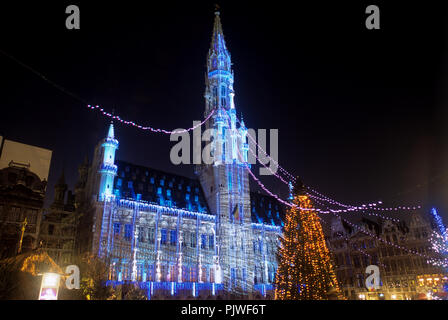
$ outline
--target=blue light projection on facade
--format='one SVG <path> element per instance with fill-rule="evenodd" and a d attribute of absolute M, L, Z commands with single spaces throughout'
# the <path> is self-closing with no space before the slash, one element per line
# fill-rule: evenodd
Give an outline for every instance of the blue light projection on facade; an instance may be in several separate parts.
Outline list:
<path fill-rule="evenodd" d="M 234 78 L 230 56 L 225 43 L 218 11 L 215 18 L 211 44 L 207 59 L 207 69 L 204 118 L 213 109 L 218 110 L 206 123 L 207 128 L 213 128 L 216 134 L 211 150 L 215 156 L 213 164 L 198 166 L 195 170 L 197 178 L 193 179 L 114 159 L 118 145 L 112 123 L 106 138 L 97 145 L 91 170 L 93 174 L 88 183 L 89 197 L 94 199 L 94 206 L 92 251 L 111 261 L 108 285 L 114 286 L 129 282 L 136 283 L 146 291 L 149 299 L 165 299 L 173 296 L 202 298 L 217 297 L 273 298 L 273 284 L 275 271 L 277 267 L 276 254 L 283 215 L 283 207 L 274 198 L 250 191 L 247 170 L 247 131 L 243 121 L 237 128 L 233 84 Z"/>

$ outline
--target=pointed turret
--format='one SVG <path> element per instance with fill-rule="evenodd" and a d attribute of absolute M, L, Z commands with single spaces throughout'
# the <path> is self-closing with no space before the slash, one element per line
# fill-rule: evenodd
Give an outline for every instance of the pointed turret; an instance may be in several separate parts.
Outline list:
<path fill-rule="evenodd" d="M 341 217 L 339 216 L 334 218 L 333 218 L 331 222 L 331 236 L 334 237 L 341 237 L 347 235 L 347 230 L 346 230 Z"/>
<path fill-rule="evenodd" d="M 305 186 L 300 178 L 297 175 L 296 179 L 295 186 L 294 184 L 293 191 L 294 195 L 304 196 L 307 195 L 307 191 Z"/>
<path fill-rule="evenodd" d="M 107 200 L 112 194 L 113 184 L 114 178 L 117 172 L 117 167 L 115 164 L 115 153 L 118 148 L 119 143 L 117 139 L 115 139 L 113 122 L 111 122 L 109 128 L 107 137 L 101 145 L 103 149 L 103 156 L 102 163 L 99 170 L 100 177 L 99 194 L 99 199 L 103 200 Z"/>

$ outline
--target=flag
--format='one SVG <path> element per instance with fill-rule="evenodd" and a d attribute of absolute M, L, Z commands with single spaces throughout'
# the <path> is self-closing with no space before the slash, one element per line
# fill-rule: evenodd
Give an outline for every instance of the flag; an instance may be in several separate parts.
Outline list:
<path fill-rule="evenodd" d="M 234 221 L 239 221 L 240 219 L 239 211 L 239 207 L 240 206 L 236 205 L 234 210 L 233 211 L 233 215 Z"/>

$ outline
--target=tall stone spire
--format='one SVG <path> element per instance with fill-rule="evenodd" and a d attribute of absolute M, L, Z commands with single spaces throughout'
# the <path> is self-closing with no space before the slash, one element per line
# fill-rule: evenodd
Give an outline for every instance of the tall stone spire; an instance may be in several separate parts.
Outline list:
<path fill-rule="evenodd" d="M 225 290 L 231 291 L 236 294 L 253 290 L 254 272 L 252 250 L 244 250 L 253 244 L 247 234 L 246 226 L 251 224 L 249 182 L 248 171 L 243 169 L 247 164 L 247 130 L 244 125 L 239 127 L 237 125 L 236 108 L 234 102 L 234 77 L 230 55 L 225 42 L 219 13 L 218 10 L 215 14 L 210 48 L 207 57 L 207 62 L 205 94 L 205 118 L 212 110 L 216 111 L 206 124 L 207 129 L 212 129 L 213 138 L 210 144 L 210 153 L 213 159 L 213 164 L 204 164 L 196 171 L 198 175 L 210 209 L 216 215 L 215 228 L 217 239 L 231 239 L 231 241 L 223 241 L 217 240 L 214 259 L 215 263 L 215 279 L 221 279 Z"/>
<path fill-rule="evenodd" d="M 217 110 L 215 114 L 206 125 L 207 128 L 212 128 L 216 129 L 215 141 L 211 149 L 215 160 L 215 164 L 246 161 L 245 150 L 239 150 L 246 142 L 246 133 L 245 128 L 239 132 L 237 128 L 237 123 L 236 110 L 234 100 L 235 93 L 233 88 L 234 78 L 230 54 L 226 46 L 219 11 L 215 11 L 215 16 L 210 48 L 208 52 L 207 59 L 206 87 L 205 94 L 206 105 L 204 114 L 205 118 L 213 109 Z M 240 158 L 239 154 L 243 155 Z"/>
<path fill-rule="evenodd" d="M 211 44 L 209 52 L 209 57 L 214 54 L 218 56 L 222 55 L 230 59 L 230 54 L 227 49 L 224 37 L 219 11 L 215 11 L 215 17 L 213 30 Z M 217 66 L 220 70 L 222 66 L 218 65 L 219 66 Z"/>
<path fill-rule="evenodd" d="M 221 23 L 219 11 L 216 11 L 210 47 L 208 52 L 207 61 L 207 75 L 206 80 L 207 84 L 210 84 L 210 80 L 218 74 L 225 77 L 233 82 L 233 74 L 231 68 L 231 57 L 225 43 L 223 31 Z"/>

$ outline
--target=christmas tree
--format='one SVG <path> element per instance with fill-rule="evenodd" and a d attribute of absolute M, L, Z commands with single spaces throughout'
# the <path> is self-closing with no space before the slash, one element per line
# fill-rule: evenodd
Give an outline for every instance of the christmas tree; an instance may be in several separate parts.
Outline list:
<path fill-rule="evenodd" d="M 333 267 L 331 260 L 330 253 L 326 245 L 323 230 L 317 213 L 313 208 L 310 198 L 306 193 L 303 185 L 298 178 L 297 183 L 294 189 L 293 201 L 293 205 L 287 212 L 283 233 L 280 239 L 280 247 L 278 253 L 278 267 L 275 282 L 276 286 L 275 293 L 275 298 L 281 300 L 311 300 L 342 299 L 341 293 Z"/>

